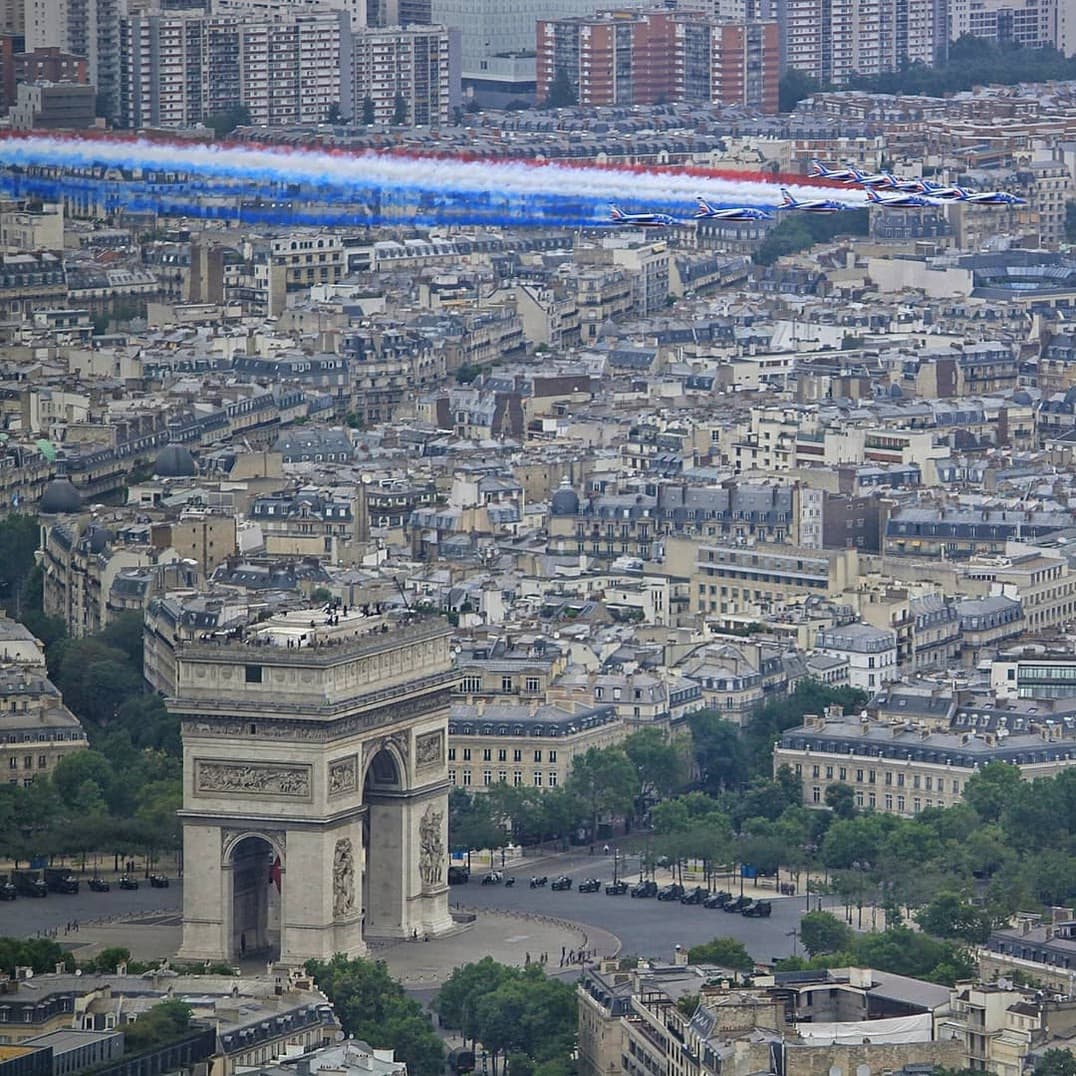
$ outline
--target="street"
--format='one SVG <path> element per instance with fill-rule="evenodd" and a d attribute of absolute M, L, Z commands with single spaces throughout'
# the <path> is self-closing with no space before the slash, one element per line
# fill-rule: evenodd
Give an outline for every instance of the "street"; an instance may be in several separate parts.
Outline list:
<path fill-rule="evenodd" d="M 729 936 L 741 940 L 755 959 L 763 962 L 793 954 L 796 939 L 792 936 L 806 907 L 806 896 L 777 897 L 769 890 L 764 899 L 772 899 L 772 915 L 768 918 L 749 918 L 699 906 L 620 896 L 606 896 L 604 886 L 613 876 L 613 856 L 569 853 L 536 861 L 527 858 L 506 869 L 517 878 L 513 887 L 480 884 L 484 870 L 476 870 L 468 883 L 450 888 L 452 906 L 524 912 L 569 920 L 602 928 L 621 939 L 623 953 L 671 961 L 676 944 L 687 948 L 718 936 Z M 528 886 L 531 874 L 546 875 L 550 881 L 561 872 L 574 879 L 572 890 L 553 892 L 548 886 L 532 889 Z M 601 879 L 603 887 L 598 893 L 582 894 L 575 888 L 580 880 L 592 876 Z M 632 861 L 634 868 L 620 874 L 631 884 L 638 879 L 637 860 Z M 666 871 L 658 872 L 659 885 L 671 880 Z M 723 879 L 720 885 L 739 894 L 738 885 L 729 886 Z M 818 907 L 818 898 L 812 898 L 812 907 Z"/>
<path fill-rule="evenodd" d="M 15 901 L 0 903 L 0 936 L 22 937 L 35 935 L 42 931 L 56 930 L 56 940 L 72 942 L 78 940 L 78 934 L 64 935 L 65 925 L 75 920 L 81 924 L 110 917 L 132 917 L 144 913 L 152 916 L 167 911 L 178 915 L 182 902 L 182 883 L 172 876 L 168 889 L 151 888 L 147 880 L 139 878 L 139 890 L 120 890 L 111 872 L 108 877 L 111 887 L 110 893 L 97 893 L 90 891 L 83 877 L 78 895 L 51 893 L 45 898 L 18 897 Z"/>

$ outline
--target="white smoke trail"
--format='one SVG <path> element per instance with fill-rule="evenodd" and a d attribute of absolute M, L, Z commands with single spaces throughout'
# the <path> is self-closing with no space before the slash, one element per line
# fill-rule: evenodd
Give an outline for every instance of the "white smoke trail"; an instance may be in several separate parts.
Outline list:
<path fill-rule="evenodd" d="M 3 165 L 73 169 L 106 167 L 241 180 L 300 184 L 333 192 L 336 197 L 349 188 L 456 193 L 494 192 L 515 195 L 583 197 L 622 202 L 633 208 L 655 204 L 692 206 L 696 193 L 722 204 L 775 205 L 781 198 L 776 184 L 752 180 L 722 179 L 669 172 L 623 171 L 556 165 L 387 156 L 370 153 L 358 155 L 229 146 L 183 145 L 136 141 L 120 141 L 34 136 L 4 142 Z M 857 207 L 867 203 L 862 190 L 829 189 L 823 196 Z M 794 196 L 806 198 L 819 196 L 817 186 L 790 185 Z"/>

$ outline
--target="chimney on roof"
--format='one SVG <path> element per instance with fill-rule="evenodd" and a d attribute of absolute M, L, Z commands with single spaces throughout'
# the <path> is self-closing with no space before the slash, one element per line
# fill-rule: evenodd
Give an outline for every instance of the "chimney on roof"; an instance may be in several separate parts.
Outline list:
<path fill-rule="evenodd" d="M 681 945 L 677 944 L 674 948 L 673 961 L 674 966 L 682 967 L 688 965 L 688 952 Z"/>

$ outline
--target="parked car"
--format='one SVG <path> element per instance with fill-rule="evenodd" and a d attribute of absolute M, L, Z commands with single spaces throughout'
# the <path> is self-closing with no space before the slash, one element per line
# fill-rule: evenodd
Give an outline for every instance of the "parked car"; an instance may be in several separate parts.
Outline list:
<path fill-rule="evenodd" d="M 726 891 L 720 890 L 707 898 L 703 903 L 704 908 L 713 909 L 723 908 L 732 898 L 731 894 Z"/>
<path fill-rule="evenodd" d="M 578 892 L 583 893 L 596 893 L 600 891 L 601 887 L 601 883 L 599 879 L 595 878 L 590 878 L 582 881 L 578 886 Z"/>
<path fill-rule="evenodd" d="M 572 887 L 572 879 L 566 875 L 561 875 L 553 880 L 550 888 L 554 891 L 559 891 L 570 890 Z"/>
<path fill-rule="evenodd" d="M 708 889 L 701 887 L 697 887 L 684 893 L 680 898 L 680 903 L 685 904 L 699 905 L 703 904 L 710 894 Z"/>
<path fill-rule="evenodd" d="M 741 911 L 743 915 L 749 917 L 769 917 L 772 913 L 772 903 L 767 900 L 761 900 L 750 904 Z"/>
<path fill-rule="evenodd" d="M 656 882 L 649 880 L 639 882 L 629 891 L 632 898 L 649 898 L 657 895 L 658 889 Z"/>
<path fill-rule="evenodd" d="M 656 895 L 658 901 L 679 901 L 684 894 L 684 887 L 677 883 L 673 883 L 662 888 Z"/>
<path fill-rule="evenodd" d="M 629 889 L 628 883 L 622 880 L 610 883 L 605 886 L 605 893 L 608 895 L 624 895 Z"/>
<path fill-rule="evenodd" d="M 152 888 L 169 888 L 169 880 L 166 876 L 159 874 L 152 874 L 149 880 Z"/>
<path fill-rule="evenodd" d="M 110 884 L 105 880 L 98 877 L 89 879 L 88 884 L 91 891 L 96 892 L 110 892 Z"/>
<path fill-rule="evenodd" d="M 0 883 L 0 900 L 5 901 L 14 901 L 17 897 L 17 887 L 5 876 Z"/>
<path fill-rule="evenodd" d="M 139 884 L 138 880 L 124 873 L 119 880 L 119 888 L 125 890 L 139 890 Z"/>
<path fill-rule="evenodd" d="M 723 907 L 724 911 L 730 913 L 740 913 L 744 907 L 751 903 L 751 899 L 746 897 L 738 897 L 727 902 Z"/>
<path fill-rule="evenodd" d="M 448 867 L 447 878 L 448 885 L 453 885 L 466 884 L 469 880 L 470 872 L 468 868 L 464 866 L 453 865 Z"/>

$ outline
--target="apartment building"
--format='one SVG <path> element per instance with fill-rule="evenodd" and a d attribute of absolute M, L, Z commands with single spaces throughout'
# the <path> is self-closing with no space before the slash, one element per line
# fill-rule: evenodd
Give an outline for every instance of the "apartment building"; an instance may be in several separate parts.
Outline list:
<path fill-rule="evenodd" d="M 1076 658 L 1071 651 L 1052 651 L 1037 645 L 1002 653 L 990 663 L 991 689 L 999 699 L 1010 698 L 1054 698 L 1059 699 L 1076 697 Z"/>
<path fill-rule="evenodd" d="M 821 5 L 814 0 L 786 0 L 783 6 L 781 70 L 794 68 L 814 77 L 824 84 L 841 85 L 853 74 L 873 75 L 896 70 L 910 62 L 933 63 L 938 43 L 944 44 L 947 29 L 936 15 L 934 0 L 835 0 Z"/>
<path fill-rule="evenodd" d="M 650 104 L 669 99 L 721 104 L 738 104 L 771 112 L 776 112 L 779 52 L 777 22 L 764 21 L 721 22 L 696 11 L 652 10 L 615 10 L 568 18 L 538 21 L 536 77 L 537 98 L 544 101 L 558 76 L 569 78 L 581 106 Z"/>
<path fill-rule="evenodd" d="M 96 89 L 105 116 L 111 118 L 117 115 L 121 77 L 120 32 L 121 8 L 120 0 L 25 0 L 25 49 L 31 53 L 41 50 L 57 50 L 55 56 L 64 53 L 85 59 L 85 76 Z M 69 73 L 79 71 L 76 65 Z"/>
<path fill-rule="evenodd" d="M 978 769 L 992 761 L 1004 761 L 1019 767 L 1027 779 L 1052 776 L 1073 764 L 1074 737 L 1066 725 L 1076 711 L 1076 704 L 1062 703 L 1048 710 L 1043 704 L 1000 704 L 982 692 L 959 697 L 948 726 L 920 721 L 848 717 L 835 713 L 807 717 L 803 726 L 784 732 L 774 751 L 774 767 L 789 766 L 803 782 L 805 806 L 824 806 L 826 787 L 837 782 L 852 787 L 857 806 L 912 817 L 928 807 L 949 807 L 960 801 L 966 781 Z"/>
<path fill-rule="evenodd" d="M 681 19 L 675 23 L 674 61 L 675 99 L 708 104 L 736 104 L 767 113 L 777 113 L 779 74 L 779 34 L 777 21 L 742 21 L 722 22 L 706 19 L 697 20 Z"/>
<path fill-rule="evenodd" d="M 448 734 L 448 779 L 452 785 L 479 790 L 500 783 L 537 788 L 553 788 L 563 784 L 571 772 L 573 759 L 593 747 L 609 747 L 628 735 L 613 703 L 597 705 L 545 704 L 534 698 L 530 703 L 476 701 L 455 700 L 451 707 Z"/>
<path fill-rule="evenodd" d="M 352 36 L 353 62 L 349 72 L 350 84 L 347 96 L 351 114 L 360 119 L 371 114 L 375 123 L 437 126 L 448 122 L 458 101 L 459 69 L 459 33 L 442 26 L 412 26 L 407 27 L 367 28 L 356 30 Z"/>
<path fill-rule="evenodd" d="M 236 13 L 209 15 L 199 9 L 124 16 L 120 24 L 120 123 L 127 127 L 157 126 L 180 127 L 196 125 L 215 113 L 246 106 L 255 125 L 270 126 L 325 123 L 333 107 L 340 107 L 347 86 L 340 75 L 349 32 L 346 15 L 340 12 L 299 10 L 253 16 Z"/>
<path fill-rule="evenodd" d="M 711 615 L 757 613 L 804 596 L 835 597 L 854 586 L 858 577 L 858 553 L 853 549 L 824 551 L 786 545 L 731 545 L 711 544 L 686 538 L 670 537 L 665 540 L 664 570 L 671 575 L 690 579 L 689 611 Z"/>
<path fill-rule="evenodd" d="M 819 631 L 815 648 L 822 653 L 848 662 L 848 681 L 850 686 L 872 693 L 899 675 L 897 664 L 897 634 L 895 630 L 862 623 L 852 623 Z"/>

